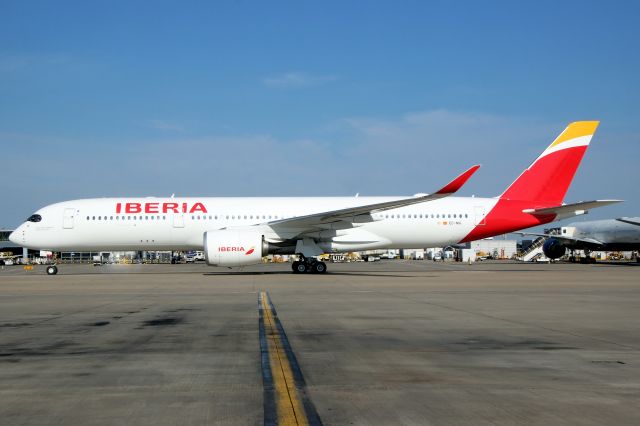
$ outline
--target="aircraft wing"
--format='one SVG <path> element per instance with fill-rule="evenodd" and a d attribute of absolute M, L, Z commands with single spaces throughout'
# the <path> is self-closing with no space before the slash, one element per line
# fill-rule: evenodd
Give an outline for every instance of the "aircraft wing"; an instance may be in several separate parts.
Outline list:
<path fill-rule="evenodd" d="M 621 222 L 633 225 L 640 226 L 640 218 L 631 218 L 624 217 L 620 218 L 617 218 L 616 220 Z"/>
<path fill-rule="evenodd" d="M 278 234 L 290 234 L 289 239 L 301 233 L 325 229 L 340 229 L 351 228 L 355 224 L 373 221 L 372 214 L 388 210 L 425 202 L 432 201 L 446 197 L 458 191 L 478 169 L 481 165 L 475 165 L 458 176 L 439 190 L 431 194 L 406 198 L 380 203 L 352 207 L 274 221 L 265 224 Z"/>
<path fill-rule="evenodd" d="M 552 238 L 560 240 L 565 242 L 582 243 L 596 245 L 603 245 L 604 243 L 598 240 L 590 238 L 579 238 L 560 235 L 540 233 L 524 232 L 518 232 L 517 234 L 524 236 L 528 236 L 528 235 L 548 238 Z"/>
<path fill-rule="evenodd" d="M 554 207 L 535 209 L 536 208 L 528 209 L 524 209 L 523 212 L 537 216 L 556 215 L 556 220 L 557 220 L 587 213 L 589 209 L 591 209 L 621 202 L 624 200 L 593 200 L 595 201 L 577 202 L 579 203 L 566 204 Z"/>

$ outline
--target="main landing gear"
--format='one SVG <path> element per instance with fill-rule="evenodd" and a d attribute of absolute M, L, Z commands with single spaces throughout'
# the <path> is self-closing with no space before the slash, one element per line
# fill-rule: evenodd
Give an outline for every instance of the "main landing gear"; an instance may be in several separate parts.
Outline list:
<path fill-rule="evenodd" d="M 49 275 L 55 275 L 58 273 L 58 269 L 57 266 L 53 265 L 48 265 L 46 269 L 46 273 Z"/>
<path fill-rule="evenodd" d="M 569 258 L 570 263 L 574 263 L 577 261 L 582 264 L 592 264 L 596 263 L 596 259 L 595 258 L 590 256 L 591 252 L 590 250 L 584 250 L 585 257 L 576 257 L 574 253 L 574 250 L 571 250 L 571 254 Z"/>
<path fill-rule="evenodd" d="M 307 258 L 300 254 L 298 254 L 300 260 L 293 262 L 292 267 L 293 273 L 306 273 L 308 272 L 321 274 L 322 273 L 326 273 L 327 269 L 326 264 L 314 258 Z"/>

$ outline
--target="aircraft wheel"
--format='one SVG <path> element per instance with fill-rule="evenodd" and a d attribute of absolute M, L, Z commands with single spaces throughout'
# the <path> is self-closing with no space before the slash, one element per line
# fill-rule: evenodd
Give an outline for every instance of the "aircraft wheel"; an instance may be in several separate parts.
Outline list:
<path fill-rule="evenodd" d="M 303 262 L 297 261 L 293 263 L 292 268 L 294 273 L 303 273 L 307 272 L 307 265 Z"/>
<path fill-rule="evenodd" d="M 46 268 L 46 273 L 49 275 L 56 275 L 58 271 L 57 267 L 55 265 L 51 265 Z"/>
<path fill-rule="evenodd" d="M 313 266 L 313 273 L 326 273 L 327 269 L 326 264 L 323 262 L 316 262 Z"/>

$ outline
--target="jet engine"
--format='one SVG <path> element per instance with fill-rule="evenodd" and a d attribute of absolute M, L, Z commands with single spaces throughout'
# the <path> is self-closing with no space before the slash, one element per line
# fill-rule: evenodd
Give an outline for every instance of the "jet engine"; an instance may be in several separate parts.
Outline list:
<path fill-rule="evenodd" d="M 261 263 L 262 257 L 268 254 L 268 243 L 264 241 L 263 234 L 252 230 L 231 230 L 225 230 L 209 231 L 204 233 L 204 247 L 206 263 L 212 266 L 223 266 L 232 267 L 243 266 Z"/>
<path fill-rule="evenodd" d="M 555 259 L 559 258 L 564 255 L 566 251 L 566 247 L 562 243 L 556 239 L 551 238 L 544 242 L 543 247 L 543 251 L 546 257 L 550 259 Z"/>

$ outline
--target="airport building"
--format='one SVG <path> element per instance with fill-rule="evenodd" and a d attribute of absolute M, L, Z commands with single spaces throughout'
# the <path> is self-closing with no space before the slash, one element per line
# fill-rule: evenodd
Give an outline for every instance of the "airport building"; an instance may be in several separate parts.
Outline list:
<path fill-rule="evenodd" d="M 484 239 L 482 240 L 467 242 L 464 248 L 472 250 L 478 256 L 489 256 L 495 259 L 512 259 L 517 253 L 517 240 L 499 239 Z"/>

